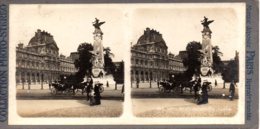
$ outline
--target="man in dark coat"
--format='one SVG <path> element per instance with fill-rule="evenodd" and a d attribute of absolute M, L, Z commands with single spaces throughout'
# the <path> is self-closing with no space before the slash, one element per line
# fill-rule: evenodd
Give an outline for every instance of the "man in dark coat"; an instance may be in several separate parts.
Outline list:
<path fill-rule="evenodd" d="M 197 100 L 199 99 L 199 94 L 198 93 L 201 87 L 201 79 L 202 78 L 198 77 L 195 82 L 194 89 L 194 99 Z"/>
<path fill-rule="evenodd" d="M 90 93 L 92 88 L 93 90 L 93 79 L 89 77 L 87 80 L 86 85 L 87 99 L 88 101 L 90 98 Z"/>
<path fill-rule="evenodd" d="M 194 83 L 196 83 L 194 87 L 194 98 L 196 101 L 199 97 L 198 92 L 201 86 L 200 82 L 198 80 Z"/>
<path fill-rule="evenodd" d="M 230 94 L 229 98 L 230 96 L 230 100 L 233 100 L 235 92 L 235 86 L 234 81 L 231 81 L 229 90 Z"/>

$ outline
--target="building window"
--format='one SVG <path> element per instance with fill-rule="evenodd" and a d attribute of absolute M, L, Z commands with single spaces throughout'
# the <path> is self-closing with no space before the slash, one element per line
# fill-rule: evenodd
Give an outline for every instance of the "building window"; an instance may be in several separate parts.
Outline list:
<path fill-rule="evenodd" d="M 140 60 L 136 59 L 136 63 L 138 66 L 139 62 L 139 61 Z"/>

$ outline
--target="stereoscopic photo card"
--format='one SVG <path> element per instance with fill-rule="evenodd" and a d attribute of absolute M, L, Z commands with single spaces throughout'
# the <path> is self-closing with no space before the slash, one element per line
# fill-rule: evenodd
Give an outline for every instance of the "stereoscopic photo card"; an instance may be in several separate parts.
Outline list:
<path fill-rule="evenodd" d="M 195 3 L 191 2 L 185 3 L 166 2 L 156 3 L 126 3 L 122 2 L 106 3 L 73 3 L 69 2 L 61 3 L 33 3 L 27 2 L 22 4 L 14 1 L 9 3 L 1 3 L 1 52 L 1 82 L 1 122 L 0 127 L 7 128 L 23 127 L 36 128 L 42 128 L 41 126 L 53 128 L 73 128 L 123 128 L 191 128 L 197 128 L 201 126 L 208 128 L 258 128 L 258 122 L 258 78 L 258 42 L 258 22 L 257 18 L 258 8 L 254 2 L 235 2 Z"/>

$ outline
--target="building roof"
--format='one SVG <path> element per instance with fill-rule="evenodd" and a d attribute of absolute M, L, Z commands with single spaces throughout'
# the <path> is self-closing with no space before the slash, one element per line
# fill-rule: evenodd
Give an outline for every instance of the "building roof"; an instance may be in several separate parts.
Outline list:
<path fill-rule="evenodd" d="M 142 36 L 140 36 L 138 40 L 136 45 L 141 45 L 154 44 L 156 43 L 161 45 L 167 48 L 167 46 L 162 36 L 162 34 L 161 34 L 157 31 L 153 29 L 148 28 L 147 27 L 145 31 L 144 29 L 144 32 Z"/>
<path fill-rule="evenodd" d="M 35 31 L 35 33 L 34 38 L 33 36 L 29 42 L 27 47 L 39 46 L 44 45 L 48 45 L 52 44 L 53 45 L 58 49 L 59 49 L 52 35 L 49 33 L 43 30 L 42 32 L 39 28 L 36 33 Z"/>

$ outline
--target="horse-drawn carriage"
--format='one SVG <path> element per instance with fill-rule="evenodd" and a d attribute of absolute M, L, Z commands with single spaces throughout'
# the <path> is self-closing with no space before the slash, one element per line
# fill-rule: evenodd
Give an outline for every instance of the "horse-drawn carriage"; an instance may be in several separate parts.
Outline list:
<path fill-rule="evenodd" d="M 50 90 L 52 95 L 63 94 L 69 94 L 73 93 L 72 88 L 67 84 L 55 81 L 55 82 L 49 84 Z"/>
<path fill-rule="evenodd" d="M 160 82 L 159 83 L 159 92 L 162 93 L 170 93 L 171 91 L 175 91 L 176 89 L 175 85 L 172 83 L 168 81 L 162 81 Z"/>
<path fill-rule="evenodd" d="M 87 93 L 87 87 L 90 87 L 90 85 L 93 89 L 93 86 L 86 82 L 76 83 L 67 82 L 63 82 L 59 81 L 60 82 L 55 81 L 54 83 L 50 83 L 49 85 L 51 92 L 51 94 L 55 95 L 60 94 L 74 95 L 78 93 L 81 93 L 83 95 L 85 93 Z M 98 83 L 100 92 L 101 94 L 104 90 L 104 88 L 102 83 Z"/>
<path fill-rule="evenodd" d="M 174 93 L 183 93 L 185 91 L 189 91 L 191 93 L 195 90 L 200 91 L 201 89 L 201 85 L 197 86 L 196 85 L 198 82 L 196 80 L 192 81 L 183 81 L 185 80 L 179 81 L 175 80 L 171 80 L 169 81 L 163 81 L 159 82 L 159 92 L 162 93 L 170 93 L 172 91 Z M 204 84 L 207 85 L 207 90 L 210 91 L 212 90 L 212 87 L 211 82 L 206 82 L 208 81 L 202 83 L 206 83 Z"/>

